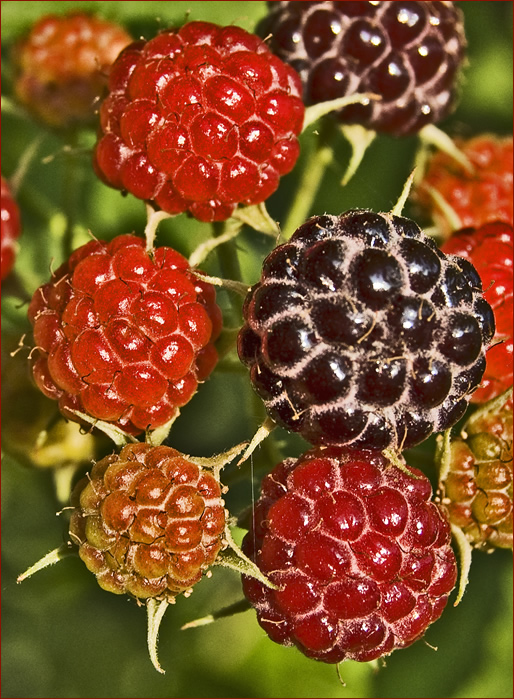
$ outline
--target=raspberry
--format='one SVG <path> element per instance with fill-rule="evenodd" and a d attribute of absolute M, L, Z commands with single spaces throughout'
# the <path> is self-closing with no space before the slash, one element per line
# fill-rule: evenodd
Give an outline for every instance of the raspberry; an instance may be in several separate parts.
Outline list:
<path fill-rule="evenodd" d="M 74 251 L 68 261 L 59 268 L 51 281 L 38 289 L 33 296 L 28 313 L 38 351 L 32 358 L 32 370 L 36 383 L 45 395 L 58 401 L 62 414 L 77 422 L 75 409 L 134 434 L 163 425 L 177 415 L 177 408 L 187 403 L 196 390 L 198 382 L 207 378 L 217 361 L 217 354 L 213 344 L 221 329 L 221 312 L 215 301 L 215 287 L 196 278 L 184 257 L 171 248 L 159 247 L 148 253 L 142 239 L 132 235 L 121 235 L 108 243 L 94 240 Z"/>
<path fill-rule="evenodd" d="M 245 323 L 238 337 L 239 358 L 249 367 L 251 380 L 272 419 L 288 430 L 298 433 L 313 445 L 346 445 L 378 449 L 392 447 L 399 450 L 419 444 L 433 432 L 449 428 L 464 415 L 471 392 L 479 385 L 485 368 L 485 350 L 494 333 L 493 311 L 483 297 L 480 278 L 469 261 L 441 252 L 413 221 L 399 216 L 354 210 L 337 217 L 328 215 L 311 218 L 295 232 L 289 242 L 276 247 L 264 261 L 261 280 L 250 290 L 243 308 Z"/>
<path fill-rule="evenodd" d="M 94 163 L 98 176 L 112 187 L 127 191 L 172 215 L 187 211 L 201 221 L 221 221 L 230 217 L 237 204 L 260 204 L 277 189 L 280 177 L 292 169 L 299 154 L 298 135 L 302 127 L 304 112 L 299 78 L 294 71 L 274 56 L 259 38 L 235 26 L 223 27 L 205 22 L 189 22 L 177 31 L 165 31 L 149 41 L 135 42 L 125 49 L 114 64 L 109 81 L 109 94 L 100 108 L 101 130 L 95 153 Z"/>
<path fill-rule="evenodd" d="M 456 581 L 456 563 L 450 544 L 450 528 L 439 507 L 430 501 L 432 490 L 429 480 L 416 469 L 407 467 L 418 479 L 403 473 L 378 452 L 327 448 L 308 451 L 297 459 L 287 458 L 263 479 L 261 497 L 255 505 L 252 530 L 244 537 L 243 550 L 279 589 L 274 590 L 253 579 L 243 578 L 244 593 L 256 611 L 259 623 L 273 641 L 285 645 L 295 645 L 306 656 L 329 663 L 350 659 L 364 662 L 389 654 L 395 649 L 409 646 L 423 635 L 428 626 L 440 616 Z"/>
<path fill-rule="evenodd" d="M 456 140 L 456 144 L 476 169 L 473 174 L 467 173 L 460 164 L 448 155 L 440 151 L 431 158 L 424 178 L 414 193 L 413 198 L 433 219 L 441 236 L 445 239 L 452 234 L 454 229 L 438 199 L 442 197 L 443 202 L 450 206 L 460 220 L 461 226 L 478 228 L 488 222 L 500 220 L 513 224 L 513 137 L 500 138 L 490 134 L 483 134 L 467 140 Z M 434 190 L 438 195 L 433 196 Z"/>
<path fill-rule="evenodd" d="M 481 384 L 471 398 L 472 403 L 483 403 L 503 393 L 513 382 L 513 227 L 506 223 L 494 222 L 483 225 L 477 229 L 464 229 L 457 232 L 442 245 L 442 250 L 446 253 L 460 256 L 469 260 L 480 274 L 484 291 L 484 296 L 492 308 L 495 316 L 496 332 L 486 356 L 486 368 Z"/>
<path fill-rule="evenodd" d="M 128 593 L 142 599 L 155 598 L 173 601 L 178 594 L 189 591 L 202 577 L 203 573 L 214 561 L 224 545 L 225 511 L 219 483 L 211 473 L 194 464 L 176 450 L 165 446 L 154 447 L 145 442 L 125 446 L 119 455 L 110 455 L 95 464 L 89 476 L 79 481 L 72 495 L 73 510 L 69 530 L 72 540 L 79 545 L 79 555 L 102 588 L 116 594 Z"/>
<path fill-rule="evenodd" d="M 512 516 L 513 496 L 513 402 L 511 389 L 507 398 L 503 396 L 487 404 L 466 423 L 460 437 L 450 440 L 449 454 L 445 455 L 450 468 L 439 484 L 440 496 L 443 505 L 446 509 L 451 523 L 462 529 L 472 546 L 489 552 L 495 548 L 513 548 Z"/>
<path fill-rule="evenodd" d="M 122 49 L 133 40 L 120 26 L 104 20 L 78 11 L 70 14 L 61 16 L 50 14 L 43 17 L 33 26 L 30 34 L 16 45 L 14 55 L 17 73 L 15 77 L 15 92 L 18 99 L 37 117 L 50 126 L 62 128 L 93 121 L 97 107 L 96 103 L 106 87 L 109 68 Z"/>
<path fill-rule="evenodd" d="M 21 233 L 20 216 L 19 208 L 13 196 L 8 183 L 2 175 L 1 180 L 1 280 L 5 279 L 11 271 L 14 265 L 16 253 L 16 241 Z"/>
<path fill-rule="evenodd" d="M 269 2 L 270 11 L 259 29 L 262 36 L 271 35 L 270 46 L 279 57 L 298 71 L 304 88 L 304 101 L 309 105 L 357 93 L 372 93 L 380 96 L 380 101 L 351 105 L 337 112 L 338 121 L 345 123 L 356 123 L 373 130 L 400 136 L 416 133 L 425 125 L 441 121 L 452 110 L 458 70 L 463 60 L 466 44 L 461 13 L 452 2 L 410 2 Z"/>

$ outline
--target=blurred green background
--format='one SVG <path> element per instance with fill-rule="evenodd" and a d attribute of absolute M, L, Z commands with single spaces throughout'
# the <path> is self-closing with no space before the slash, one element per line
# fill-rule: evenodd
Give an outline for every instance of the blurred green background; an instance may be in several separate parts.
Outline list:
<path fill-rule="evenodd" d="M 203 580 L 188 599 L 182 598 L 168 610 L 160 629 L 159 658 L 167 674 L 162 677 L 153 670 L 146 651 L 146 612 L 133 601 L 102 591 L 80 560 L 71 557 L 17 586 L 15 577 L 66 537 L 51 471 L 26 467 L 4 452 L 2 462 L 2 697 L 512 697 L 512 556 L 508 551 L 474 555 L 469 587 L 460 606 L 453 608 L 453 595 L 442 617 L 427 631 L 426 639 L 387 658 L 385 666 L 347 662 L 341 665 L 342 686 L 334 667 L 309 660 L 296 651 L 269 642 L 251 610 L 200 628 L 180 631 L 181 625 L 241 599 L 239 576 L 229 570 L 215 567 L 212 578 Z M 2 379 L 24 371 L 27 351 L 9 356 L 26 330 L 26 300 L 62 261 L 67 224 L 72 226 L 74 248 L 88 240 L 88 230 L 105 239 L 130 231 L 142 232 L 145 221 L 144 204 L 100 184 L 91 170 L 89 153 L 95 133 L 81 132 L 74 154 L 66 153 L 65 140 L 34 122 L 12 101 L 12 44 L 43 14 L 87 8 L 123 25 L 135 37 L 150 38 L 162 28 L 196 19 L 239 25 L 251 32 L 266 10 L 265 2 L 11 2 L 2 2 L 2 175 L 12 176 L 29 144 L 43 136 L 19 193 L 23 219 L 23 237 L 14 276 L 2 285 Z M 503 135 L 512 133 L 512 2 L 458 2 L 465 16 L 469 62 L 457 111 L 441 125 L 449 134 L 467 137 L 486 131 Z M 249 388 L 247 374 L 226 360 L 185 408 L 170 434 L 169 443 L 188 454 L 210 456 L 252 436 L 264 414 Z M 334 142 L 334 158 L 310 213 L 337 213 L 356 206 L 388 211 L 396 200 L 411 168 L 417 145 L 416 137 L 398 140 L 382 136 L 373 143 L 353 181 L 343 190 L 338 184 L 350 149 L 341 139 Z M 271 469 L 280 455 L 298 455 L 306 444 L 278 429 L 241 470 L 231 465 L 222 476 L 231 485 L 226 504 L 235 514 L 251 503 L 263 473 Z M 171 245 L 187 255 L 212 233 L 210 227 L 179 216 L 160 225 L 157 243 Z M 247 229 L 234 246 L 244 281 L 256 282 L 263 257 L 272 247 L 273 240 Z M 284 179 L 267 206 L 274 219 L 283 221 L 291 204 L 299 176 L 316 139 L 313 127 L 302 134 L 302 156 L 295 170 Z M 433 479 L 433 439 L 408 455 Z M 203 267 L 213 274 L 226 274 L 234 260 L 228 255 L 211 256 Z M 17 399 L 10 396 L 2 405 L 4 429 L 13 429 L 9 417 Z M 236 323 L 228 298 L 223 290 L 218 296 L 229 322 Z"/>

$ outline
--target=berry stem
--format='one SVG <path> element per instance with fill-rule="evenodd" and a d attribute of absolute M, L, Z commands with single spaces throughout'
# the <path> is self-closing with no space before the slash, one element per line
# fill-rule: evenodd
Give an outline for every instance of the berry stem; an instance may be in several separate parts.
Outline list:
<path fill-rule="evenodd" d="M 171 214 L 163 211 L 156 211 L 148 204 L 146 204 L 147 222 L 144 233 L 146 241 L 146 248 L 147 252 L 153 251 L 155 239 L 158 226 L 161 221 L 173 217 Z"/>
<path fill-rule="evenodd" d="M 287 241 L 299 226 L 306 221 L 310 214 L 312 205 L 315 200 L 327 168 L 333 160 L 332 136 L 334 131 L 332 122 L 324 119 L 321 123 L 320 130 L 316 132 L 317 138 L 315 145 L 310 142 L 310 148 L 302 165 L 300 180 L 296 188 L 295 197 L 282 227 L 282 238 Z"/>

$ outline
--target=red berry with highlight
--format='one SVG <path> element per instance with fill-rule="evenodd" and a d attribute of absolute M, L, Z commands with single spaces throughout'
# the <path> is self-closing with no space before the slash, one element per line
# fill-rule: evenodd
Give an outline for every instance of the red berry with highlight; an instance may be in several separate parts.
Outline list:
<path fill-rule="evenodd" d="M 450 527 L 438 506 L 431 501 L 432 490 L 429 480 L 416 469 L 406 466 L 417 478 L 405 474 L 378 452 L 329 448 L 312 450 L 297 458 L 284 460 L 263 480 L 261 493 L 252 517 L 252 529 L 243 540 L 243 550 L 278 589 L 271 589 L 255 579 L 243 576 L 243 592 L 256 611 L 259 623 L 273 641 L 283 645 L 294 645 L 307 656 L 330 664 L 349 659 L 365 662 L 389 654 L 396 649 L 407 647 L 423 636 L 428 626 L 440 617 L 456 581 L 456 563 L 450 544 Z"/>
<path fill-rule="evenodd" d="M 58 268 L 51 281 L 35 291 L 28 311 L 37 350 L 32 353 L 31 365 L 35 381 L 44 394 L 58 401 L 63 415 L 76 421 L 75 409 L 134 434 L 157 428 L 170 421 L 195 393 L 198 383 L 207 378 L 217 361 L 217 354 L 213 344 L 221 329 L 221 312 L 216 303 L 214 287 L 196 278 L 185 258 L 171 248 L 161 247 L 148 252 L 142 239 L 132 235 L 121 235 L 109 242 L 95 240 L 74 251 L 68 261 Z"/>
<path fill-rule="evenodd" d="M 445 253 L 457 255 L 470 261 L 479 273 L 484 291 L 484 297 L 489 303 L 494 313 L 496 329 L 490 348 L 486 354 L 486 369 L 479 387 L 471 396 L 471 402 L 483 403 L 501 394 L 513 384 L 513 245 L 514 231 L 511 224 L 497 221 L 480 226 L 476 229 L 468 228 L 455 232 L 441 247 Z"/>
<path fill-rule="evenodd" d="M 123 48 L 131 42 L 132 38 L 122 27 L 98 17 L 80 12 L 75 12 L 65 15 L 45 15 L 32 28 L 28 36 L 15 45 L 14 58 L 16 67 L 15 92 L 18 99 L 40 120 L 53 127 L 63 128 L 93 121 L 98 107 L 97 103 L 106 88 L 110 66 Z"/>
<path fill-rule="evenodd" d="M 200 467 L 176 450 L 169 447 L 139 443 L 125 446 L 120 454 L 107 456 L 94 465 L 90 474 L 78 483 L 72 495 L 73 510 L 69 531 L 72 541 L 79 546 L 79 555 L 103 589 L 118 594 L 129 594 L 141 599 L 156 598 L 172 602 L 179 593 L 190 593 L 192 587 L 199 582 L 207 569 L 214 563 L 219 552 L 225 545 L 224 536 L 226 515 L 219 482 L 209 470 Z"/>
<path fill-rule="evenodd" d="M 16 241 L 19 237 L 21 232 L 20 215 L 18 204 L 14 198 L 8 183 L 2 175 L 1 180 L 1 280 L 5 279 L 9 274 L 13 268 L 16 256 Z"/>
<path fill-rule="evenodd" d="M 219 221 L 227 219 L 237 206 L 261 203 L 277 189 L 280 177 L 292 169 L 299 154 L 298 135 L 302 127 L 304 111 L 300 81 L 296 73 L 274 56 L 259 38 L 235 26 L 223 27 L 206 22 L 189 22 L 177 31 L 167 31 L 148 41 L 135 42 L 125 49 L 114 64 L 109 81 L 109 93 L 100 108 L 101 130 L 95 152 L 94 165 L 99 177 L 112 187 L 127 191 L 171 214 L 187 212 L 201 221 Z"/>

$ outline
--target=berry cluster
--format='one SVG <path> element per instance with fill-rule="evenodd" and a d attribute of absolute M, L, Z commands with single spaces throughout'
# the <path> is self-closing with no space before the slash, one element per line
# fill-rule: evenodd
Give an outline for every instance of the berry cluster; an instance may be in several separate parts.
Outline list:
<path fill-rule="evenodd" d="M 216 303 L 214 287 L 198 279 L 192 272 L 186 259 L 171 248 L 162 247 L 146 252 L 143 239 L 132 235 L 121 235 L 108 243 L 94 240 L 74 251 L 69 259 L 55 272 L 53 279 L 35 292 L 28 310 L 37 350 L 32 357 L 32 369 L 35 381 L 44 394 L 58 401 L 62 413 L 71 420 L 78 420 L 75 410 L 113 424 L 134 435 L 161 426 L 176 416 L 178 407 L 187 403 L 197 389 L 198 382 L 208 377 L 217 361 L 217 353 L 213 344 L 221 329 L 221 312 Z"/>
<path fill-rule="evenodd" d="M 79 554 L 102 588 L 116 594 L 128 593 L 141 599 L 158 598 L 172 601 L 177 595 L 188 591 L 200 580 L 205 570 L 213 563 L 224 544 L 225 512 L 220 485 L 211 473 L 200 468 L 174 449 L 164 446 L 156 447 L 143 443 L 125 446 L 120 453 L 105 457 L 94 465 L 91 473 L 77 484 L 71 498 L 74 509 L 70 523 L 70 537 L 79 547 Z"/>
<path fill-rule="evenodd" d="M 299 78 L 295 72 L 272 54 L 262 41 L 238 27 L 221 27 L 207 22 L 190 22 L 177 31 L 167 31 L 150 40 L 132 43 L 115 61 L 109 78 L 109 93 L 100 108 L 101 131 L 95 154 L 95 166 L 98 174 L 107 184 L 154 203 L 157 207 L 171 214 L 187 211 L 201 221 L 226 220 L 238 204 L 257 204 L 264 201 L 277 189 L 280 177 L 291 170 L 299 155 L 298 135 L 302 127 L 304 111 Z"/>
<path fill-rule="evenodd" d="M 249 368 L 254 389 L 261 396 L 271 417 L 287 429 L 300 434 L 312 444 L 346 445 L 375 449 L 412 447 L 427 438 L 432 432 L 446 429 L 462 418 L 471 394 L 480 383 L 485 367 L 485 351 L 494 333 L 494 318 L 491 308 L 483 296 L 480 278 L 470 261 L 443 253 L 410 219 L 365 211 L 350 211 L 338 216 L 314 217 L 298 229 L 288 243 L 276 247 L 264 262 L 261 280 L 250 291 L 243 310 L 246 322 L 239 336 L 239 357 Z"/>
<path fill-rule="evenodd" d="M 369 661 L 411 644 L 423 635 L 427 627 L 441 615 L 456 580 L 456 563 L 450 544 L 450 528 L 442 513 L 431 500 L 432 490 L 429 480 L 416 469 L 406 467 L 416 477 L 403 473 L 377 452 L 330 448 L 311 450 L 297 459 L 285 459 L 263 480 L 261 496 L 254 509 L 252 531 L 246 536 L 243 547 L 248 556 L 253 557 L 278 589 L 272 589 L 251 578 L 244 578 L 243 585 L 246 595 L 256 610 L 259 622 L 274 642 L 298 647 L 305 655 L 325 662 L 336 663 L 346 659 Z"/>
<path fill-rule="evenodd" d="M 461 13 L 452 2 L 286 2 L 268 2 L 270 12 L 260 26 L 261 36 L 270 36 L 270 46 L 277 55 L 297 70 L 302 80 L 306 104 L 313 104 L 355 93 L 372 93 L 381 99 L 345 107 L 336 114 L 340 122 L 357 123 L 374 130 L 399 135 L 414 134 L 424 126 L 441 121 L 453 109 L 456 78 L 464 57 L 465 41 Z"/>
<path fill-rule="evenodd" d="M 45 450 L 39 465 L 81 465 L 93 455 L 100 458 L 71 491 L 70 543 L 103 589 L 144 601 L 149 613 L 148 645 L 155 668 L 159 611 L 181 594 L 187 596 L 213 564 L 227 565 L 242 574 L 243 593 L 270 639 L 323 662 L 370 661 L 411 645 L 441 616 L 458 575 L 450 542 L 452 528 L 478 549 L 512 548 L 512 392 L 512 321 L 512 168 L 506 164 L 513 144 L 488 136 L 460 146 L 475 168 L 473 177 L 447 165 L 446 156 L 436 156 L 416 196 L 447 203 L 469 228 L 455 232 L 440 246 L 400 211 L 406 190 L 390 214 L 361 209 L 311 217 L 263 259 L 258 282 L 245 291 L 241 328 L 228 328 L 218 345 L 223 320 L 213 284 L 225 282 L 197 272 L 192 261 L 218 247 L 222 270 L 229 266 L 219 248 L 237 232 L 234 225 L 269 217 L 263 207 L 243 212 L 222 231 L 219 225 L 189 261 L 172 247 L 152 245 L 158 221 L 183 212 L 204 223 L 226 221 L 237 209 L 263 203 L 298 162 L 300 136 L 307 106 L 363 91 L 378 97 L 335 112 L 338 122 L 403 137 L 445 118 L 452 109 L 466 44 L 460 10 L 451 2 L 274 2 L 259 29 L 262 39 L 238 27 L 193 21 L 134 43 L 122 28 L 83 13 L 44 17 L 16 48 L 15 96 L 63 140 L 92 120 L 98 128 L 90 176 L 147 203 L 146 240 L 133 233 L 78 246 L 32 297 L 27 311 L 35 339 L 29 362 L 38 390 L 53 401 L 53 419 L 31 425 L 38 448 L 61 439 L 61 450 Z M 233 542 L 219 474 L 245 443 L 213 458 L 187 456 L 171 446 L 169 427 L 218 363 L 218 350 L 234 353 L 223 366 L 232 368 L 236 352 L 270 417 L 244 454 L 243 463 L 271 422 L 309 442 L 304 454 L 268 465 L 241 549 Z M 406 463 L 401 452 L 446 429 L 436 500 L 426 474 Z M 11 270 L 20 214 L 2 177 L 2 279 Z M 500 395 L 468 417 L 459 438 L 448 431 L 464 417 L 470 404 Z M 100 456 L 96 437 L 100 431 L 116 442 L 117 451 Z M 37 462 L 30 429 L 13 443 L 30 434 L 30 448 L 10 447 Z M 59 559 L 62 547 L 25 573 Z M 64 234 L 68 245 L 75 237 L 72 217 Z M 240 278 L 225 281 L 228 290 L 241 289 Z"/>

